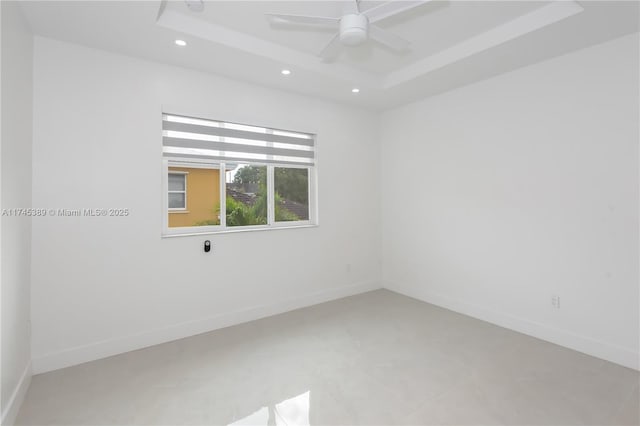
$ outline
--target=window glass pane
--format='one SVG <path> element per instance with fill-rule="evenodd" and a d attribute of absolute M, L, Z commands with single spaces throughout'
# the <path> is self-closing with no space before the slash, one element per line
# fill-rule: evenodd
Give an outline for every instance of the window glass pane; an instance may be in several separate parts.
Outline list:
<path fill-rule="evenodd" d="M 226 223 L 228 227 L 240 226 L 263 225 L 267 224 L 267 170 L 266 166 L 257 166 L 245 164 L 227 164 L 226 175 Z"/>
<path fill-rule="evenodd" d="M 181 209 L 185 208 L 185 193 L 175 192 L 173 193 L 169 193 L 169 208 L 181 208 Z"/>
<path fill-rule="evenodd" d="M 168 224 L 169 228 L 220 225 L 220 169 L 193 167 L 179 167 L 169 166 L 169 208 L 178 208 L 184 210 L 174 211 L 168 211 Z M 173 190 L 171 184 L 172 171 L 176 171 L 189 173 L 186 182 L 182 179 L 182 193 L 179 189 Z M 180 176 L 174 172 L 173 176 Z"/>
<path fill-rule="evenodd" d="M 309 220 L 309 169 L 297 168 L 274 167 L 274 173 L 275 205 L 275 220 L 276 222 Z"/>
<path fill-rule="evenodd" d="M 185 175 L 183 174 L 174 174 L 170 173 L 169 176 L 168 183 L 168 187 L 169 191 L 184 191 L 185 189 Z"/>

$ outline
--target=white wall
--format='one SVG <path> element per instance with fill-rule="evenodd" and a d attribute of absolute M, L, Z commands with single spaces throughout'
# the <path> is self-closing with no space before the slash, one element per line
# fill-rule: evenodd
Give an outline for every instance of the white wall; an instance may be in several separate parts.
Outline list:
<path fill-rule="evenodd" d="M 381 119 L 383 255 L 383 283 L 391 289 L 638 369 L 639 303 L 638 250 L 638 35 L 635 34 L 538 64 L 385 113 Z M 550 308 L 553 294 L 561 296 L 561 309 Z"/>
<path fill-rule="evenodd" d="M 129 208 L 132 213 L 127 218 L 49 217 L 33 221 L 33 345 L 34 371 L 40 372 L 203 331 L 220 326 L 377 287 L 380 274 L 379 261 L 378 153 L 372 114 L 313 99 L 204 74 L 36 37 L 35 46 L 34 99 L 33 206 L 52 208 Z M 161 239 L 161 105 L 181 107 L 216 118 L 318 133 L 320 226 L 314 228 Z M 213 242 L 212 254 L 203 254 L 201 244 L 207 237 Z"/>
<path fill-rule="evenodd" d="M 367 112 L 205 74 L 144 61 L 37 37 L 35 42 L 33 184 L 33 206 L 48 208 L 128 207 L 133 212 L 129 218 L 40 218 L 33 221 L 32 278 L 33 359 L 36 373 L 58 368 L 371 288 L 378 286 L 380 239 L 382 233 L 383 279 L 389 288 L 635 368 L 638 358 L 638 39 L 637 34 L 567 55 L 375 116 Z M 212 236 L 213 254 L 201 253 L 202 237 L 161 238 L 161 105 L 183 108 L 216 118 L 319 133 L 320 228 L 241 233 Z M 561 296 L 561 310 L 550 309 L 551 295 Z"/>
<path fill-rule="evenodd" d="M 32 70 L 33 38 L 17 3 L 3 1 L 0 5 L 1 11 L 1 87 L 2 96 L 1 115 L 1 203 L 2 209 L 31 207 L 32 97 Z M 30 380 L 30 361 L 31 357 L 29 328 L 30 312 L 30 266 L 31 220 L 27 217 L 3 217 L 1 221 L 2 232 L 1 239 L 2 267 L 0 276 L 1 282 L 1 366 L 2 376 L 0 389 L 2 413 L 2 424 L 11 424 Z"/>

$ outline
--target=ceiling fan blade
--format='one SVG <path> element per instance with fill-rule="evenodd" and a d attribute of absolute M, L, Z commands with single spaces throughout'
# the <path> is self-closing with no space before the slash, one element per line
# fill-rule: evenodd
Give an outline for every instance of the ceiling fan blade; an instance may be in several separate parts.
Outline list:
<path fill-rule="evenodd" d="M 339 55 L 341 47 L 340 39 L 339 38 L 339 34 L 336 34 L 332 39 L 323 49 L 319 54 L 322 60 L 326 62 L 330 61 L 334 59 Z"/>
<path fill-rule="evenodd" d="M 428 2 L 432 0 L 412 1 L 405 1 L 399 0 L 397 1 L 390 1 L 362 12 L 366 16 L 368 17 L 370 23 L 374 23 L 398 14 L 404 12 Z"/>
<path fill-rule="evenodd" d="M 267 13 L 266 15 L 269 20 L 274 23 L 290 23 L 301 24 L 324 25 L 328 25 L 335 26 L 339 24 L 340 20 L 339 18 L 328 17 L 296 15 L 278 14 Z"/>
<path fill-rule="evenodd" d="M 384 30 L 372 24 L 369 28 L 369 34 L 372 39 L 394 50 L 399 51 L 407 51 L 410 45 L 410 42 L 386 30 Z"/>

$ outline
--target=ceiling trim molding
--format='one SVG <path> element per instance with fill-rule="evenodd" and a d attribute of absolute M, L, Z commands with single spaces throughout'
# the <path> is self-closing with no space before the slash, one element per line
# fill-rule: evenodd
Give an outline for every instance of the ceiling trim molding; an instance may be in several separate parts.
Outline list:
<path fill-rule="evenodd" d="M 346 65 L 335 63 L 324 63 L 314 55 L 305 53 L 194 17 L 169 9 L 161 8 L 156 24 L 163 27 L 235 49 L 280 62 L 284 65 L 298 68 L 332 77 L 336 79 L 371 89 L 388 90 L 459 61 L 530 33 L 580 13 L 585 9 L 577 2 L 572 0 L 559 0 L 509 21 L 405 67 L 390 73 L 384 77 L 354 69 Z"/>
<path fill-rule="evenodd" d="M 389 73 L 383 82 L 382 89 L 389 89 L 412 80 L 466 58 L 537 30 L 582 12 L 584 8 L 575 1 L 557 1 L 511 20 L 492 29 L 468 39 L 456 45 L 421 60 L 399 70 Z"/>
<path fill-rule="evenodd" d="M 379 88 L 383 85 L 383 79 L 373 74 L 362 72 L 341 64 L 334 63 L 330 64 L 324 63 L 316 56 L 308 54 L 237 31 L 171 10 L 165 9 L 157 19 L 156 24 L 162 27 L 183 33 L 255 55 L 271 59 L 280 62 L 284 65 L 295 67 L 322 74 L 350 83 L 356 83 L 362 87 Z"/>

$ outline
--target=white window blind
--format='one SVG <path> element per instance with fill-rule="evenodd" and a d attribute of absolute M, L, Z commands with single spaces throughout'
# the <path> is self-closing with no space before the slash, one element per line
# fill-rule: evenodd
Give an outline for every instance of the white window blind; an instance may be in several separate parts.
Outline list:
<path fill-rule="evenodd" d="M 165 113 L 163 117 L 163 156 L 168 158 L 232 162 L 265 163 L 300 166 L 314 166 L 315 160 L 315 137 L 311 134 L 274 129 L 184 116 Z"/>

